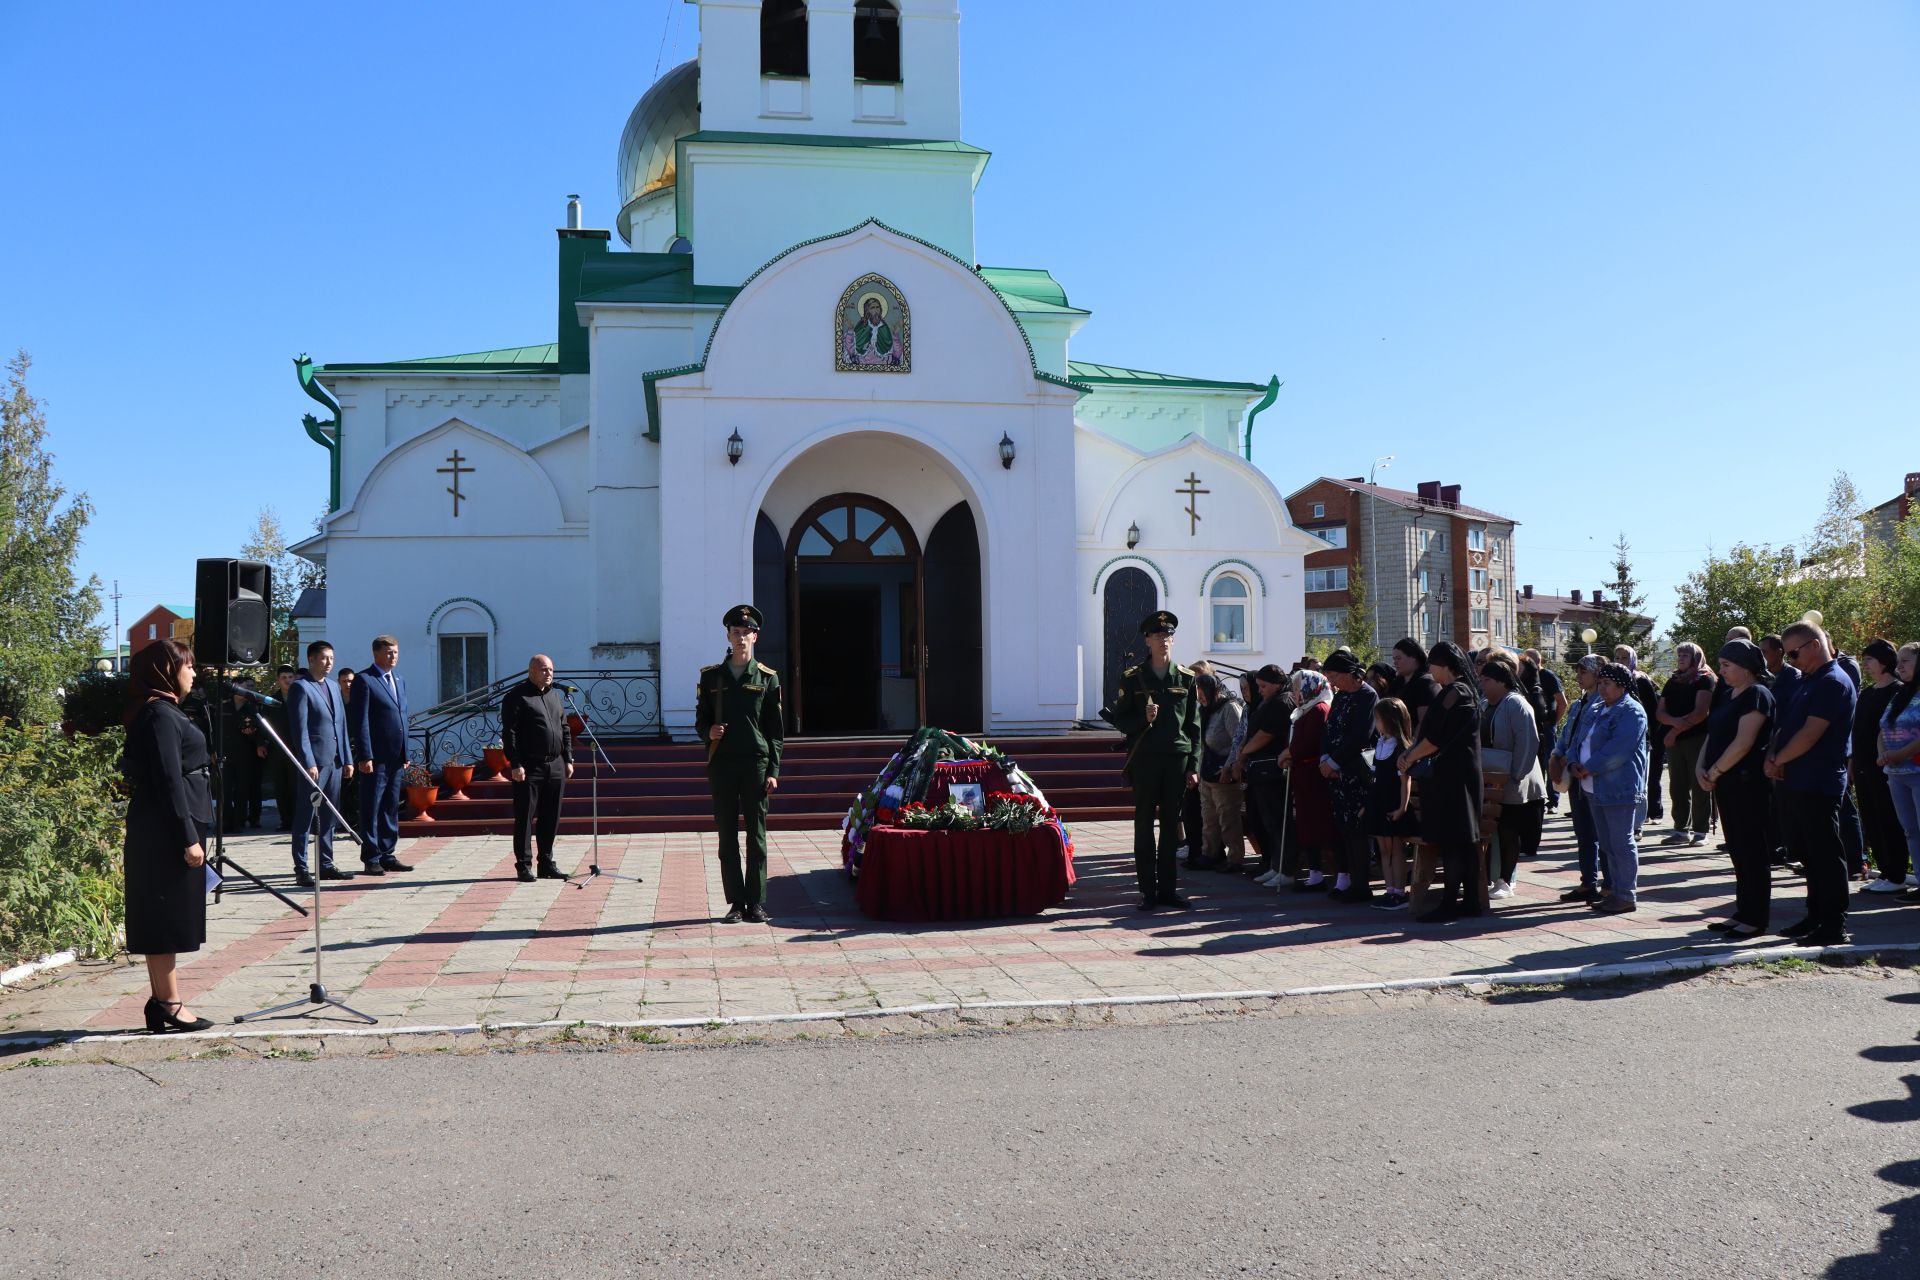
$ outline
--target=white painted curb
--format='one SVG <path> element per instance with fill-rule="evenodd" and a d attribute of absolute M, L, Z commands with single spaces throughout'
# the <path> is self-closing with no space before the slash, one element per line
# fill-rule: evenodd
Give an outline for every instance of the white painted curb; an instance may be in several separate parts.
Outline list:
<path fill-rule="evenodd" d="M 0 972 L 0 988 L 16 984 L 34 975 L 72 962 L 77 959 L 77 951 L 68 950 L 44 957 Z"/>
<path fill-rule="evenodd" d="M 614 1030 L 664 1030 L 845 1022 L 885 1017 L 1001 1010 L 1069 1009 L 1283 999 L 1364 992 L 1432 990 L 1486 986 L 1575 985 L 1694 972 L 1764 960 L 1920 952 L 1920 942 L 1826 947 L 1779 945 L 1694 955 L 1681 959 L 1525 971 L 1334 984 L 1278 990 L 1234 990 L 1165 995 L 1111 996 L 1075 999 L 1020 1001 L 956 1001 L 881 1008 L 703 1018 L 619 1020 L 574 1020 L 337 1028 L 293 1021 L 273 1029 L 214 1029 L 157 1037 L 147 1033 L 13 1035 L 0 1038 L 0 1048 L 106 1044 L 163 1039 L 171 1041 L 213 1041 L 286 1038 L 310 1039 L 489 1034 L 513 1031 L 587 1027 Z"/>

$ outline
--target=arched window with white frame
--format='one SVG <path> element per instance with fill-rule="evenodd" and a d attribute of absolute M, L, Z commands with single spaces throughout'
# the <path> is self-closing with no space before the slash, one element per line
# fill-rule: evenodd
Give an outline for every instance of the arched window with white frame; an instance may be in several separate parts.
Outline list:
<path fill-rule="evenodd" d="M 1209 648 L 1214 651 L 1235 651 L 1251 649 L 1252 595 L 1245 580 L 1235 573 L 1222 573 L 1213 580 L 1208 593 L 1208 624 Z"/>
<path fill-rule="evenodd" d="M 447 602 L 434 612 L 430 621 L 436 670 L 436 704 L 447 703 L 486 687 L 493 682 L 492 663 L 496 626 L 492 612 L 478 600 L 463 598 Z"/>

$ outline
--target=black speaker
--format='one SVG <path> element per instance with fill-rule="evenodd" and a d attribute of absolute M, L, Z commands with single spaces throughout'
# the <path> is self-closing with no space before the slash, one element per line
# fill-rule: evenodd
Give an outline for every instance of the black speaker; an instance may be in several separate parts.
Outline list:
<path fill-rule="evenodd" d="M 263 562 L 234 559 L 203 559 L 197 560 L 193 651 L 196 664 L 221 666 L 254 665 L 268 661 L 271 632 L 271 568 Z"/>

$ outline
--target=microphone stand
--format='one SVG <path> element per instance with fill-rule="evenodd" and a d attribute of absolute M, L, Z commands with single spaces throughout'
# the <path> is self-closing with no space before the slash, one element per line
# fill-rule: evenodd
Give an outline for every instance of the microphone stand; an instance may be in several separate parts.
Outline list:
<path fill-rule="evenodd" d="M 218 903 L 224 890 L 225 872 L 229 869 L 301 914 L 308 914 L 307 910 L 278 889 L 266 883 L 227 855 L 224 844 L 224 817 L 229 798 L 226 794 L 225 771 L 223 766 L 219 798 L 215 813 L 214 848 L 210 864 L 222 882 L 213 890 L 213 902 Z M 224 765 L 224 729 L 227 707 L 223 704 L 209 709 L 215 737 L 215 755 Z M 222 698 L 230 699 L 233 692 L 230 682 L 221 677 Z M 256 724 L 272 732 L 264 717 L 256 715 Z"/>
<path fill-rule="evenodd" d="M 601 763 L 611 772 L 617 772 L 594 733 L 590 718 L 573 702 L 573 689 L 569 686 L 564 688 L 564 695 L 571 711 L 582 719 L 584 729 L 597 762 L 590 783 L 592 797 L 591 844 L 587 875 L 573 884 L 576 889 L 584 889 L 586 883 L 601 875 L 616 879 L 625 879 L 637 883 L 644 883 L 643 877 L 602 870 L 598 862 L 598 779 Z"/>
<path fill-rule="evenodd" d="M 347 830 L 356 844 L 363 843 L 318 780 L 309 777 L 305 768 L 265 718 L 261 716 L 257 723 L 287 760 L 295 775 L 305 780 L 311 788 L 309 833 L 313 841 L 314 869 L 312 894 L 313 902 L 313 977 L 307 997 L 233 1017 L 234 1023 L 243 1023 L 307 1006 L 305 1016 L 313 1016 L 321 1007 L 331 1007 L 368 1024 L 378 1023 L 377 1018 L 349 1006 L 329 994 L 322 981 L 322 913 L 320 907 L 321 885 L 325 882 L 318 865 L 320 822 L 332 822 Z"/>

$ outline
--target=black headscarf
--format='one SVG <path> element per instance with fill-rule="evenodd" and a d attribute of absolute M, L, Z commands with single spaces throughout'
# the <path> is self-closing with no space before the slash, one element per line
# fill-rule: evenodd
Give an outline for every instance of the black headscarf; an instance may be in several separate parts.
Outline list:
<path fill-rule="evenodd" d="M 1474 666 L 1462 650 L 1451 640 L 1440 640 L 1433 648 L 1428 656 L 1430 660 L 1438 660 L 1455 672 L 1455 681 L 1466 685 L 1477 706 L 1483 708 L 1485 701 Z"/>
<path fill-rule="evenodd" d="M 1428 651 L 1410 636 L 1397 641 L 1393 647 L 1396 652 L 1402 653 L 1413 659 L 1418 669 L 1415 675 L 1426 673 L 1429 665 Z"/>

